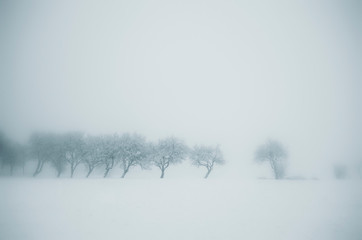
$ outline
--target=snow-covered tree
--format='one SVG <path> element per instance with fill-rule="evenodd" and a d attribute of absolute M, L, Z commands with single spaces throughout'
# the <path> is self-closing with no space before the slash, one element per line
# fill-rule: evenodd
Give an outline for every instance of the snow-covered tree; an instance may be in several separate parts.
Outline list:
<path fill-rule="evenodd" d="M 149 152 L 148 144 L 143 136 L 136 134 L 131 135 L 127 133 L 123 134 L 120 140 L 119 153 L 120 162 L 120 166 L 123 170 L 122 177 L 123 179 L 131 167 L 136 166 L 140 166 L 144 168 L 148 166 L 149 158 L 148 156 Z"/>
<path fill-rule="evenodd" d="M 59 176 L 65 171 L 67 163 L 66 154 L 66 148 L 65 139 L 64 135 L 56 134 L 48 134 L 46 138 L 46 145 L 50 155 L 49 160 L 51 164 L 55 169 L 57 172 L 57 177 L 61 177 Z"/>
<path fill-rule="evenodd" d="M 88 170 L 86 177 L 88 178 L 95 168 L 103 164 L 103 160 L 104 156 L 103 151 L 101 145 L 102 145 L 102 141 L 101 137 L 97 136 L 87 136 L 84 141 L 84 150 L 83 163 L 87 166 Z"/>
<path fill-rule="evenodd" d="M 31 156 L 37 160 L 37 165 L 35 170 L 33 174 L 33 177 L 35 177 L 42 171 L 43 167 L 46 162 L 50 161 L 52 155 L 52 151 L 49 147 L 48 141 L 52 134 L 48 133 L 36 132 L 31 135 L 29 139 L 29 144 Z"/>
<path fill-rule="evenodd" d="M 268 140 L 266 143 L 258 147 L 255 153 L 255 161 L 258 162 L 269 162 L 270 165 L 273 171 L 275 178 L 276 179 L 280 179 L 284 178 L 286 169 L 287 161 L 287 153 L 282 144 L 277 141 L 273 140 Z"/>
<path fill-rule="evenodd" d="M 104 179 L 108 175 L 110 170 L 118 163 L 117 159 L 118 153 L 119 155 L 120 138 L 118 134 L 113 134 L 115 135 L 105 135 L 101 136 L 101 149 L 103 154 L 102 161 L 103 159 L 103 164 L 105 167 Z"/>
<path fill-rule="evenodd" d="M 66 159 L 70 166 L 71 174 L 70 173 L 71 179 L 73 176 L 75 171 L 78 166 L 82 161 L 86 153 L 85 151 L 84 134 L 81 132 L 69 132 L 65 134 L 64 135 L 65 147 L 66 155 Z"/>
<path fill-rule="evenodd" d="M 153 165 L 157 166 L 161 171 L 161 175 L 160 178 L 164 178 L 165 170 L 172 164 L 177 164 L 182 162 L 187 157 L 188 153 L 188 148 L 184 143 L 183 141 L 177 138 L 171 137 L 165 139 L 159 140 L 158 144 L 152 147 L 152 155 L 151 157 Z"/>
<path fill-rule="evenodd" d="M 213 169 L 216 164 L 223 165 L 225 162 L 223 155 L 219 147 L 220 146 L 215 147 L 199 146 L 195 146 L 192 150 L 190 154 L 190 158 L 192 162 L 192 164 L 198 167 L 202 166 L 206 168 L 207 172 L 204 178 L 208 178 L 208 177 L 210 173 Z"/>

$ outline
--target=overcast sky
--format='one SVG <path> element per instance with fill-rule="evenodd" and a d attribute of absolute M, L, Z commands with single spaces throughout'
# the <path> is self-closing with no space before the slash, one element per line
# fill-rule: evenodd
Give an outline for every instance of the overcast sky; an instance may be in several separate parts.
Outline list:
<path fill-rule="evenodd" d="M 16 140 L 25 141 L 33 130 L 57 131 L 80 130 L 91 133 L 137 132 L 152 140 L 172 135 L 183 138 L 188 144 L 220 144 L 228 163 L 223 171 L 246 176 L 251 169 L 254 149 L 268 138 L 279 139 L 289 151 L 291 173 L 312 176 L 320 174 L 321 169 L 337 162 L 355 163 L 362 160 L 361 29 L 361 1 L 356 1 L 132 1 L 0 1 L 0 129 Z"/>

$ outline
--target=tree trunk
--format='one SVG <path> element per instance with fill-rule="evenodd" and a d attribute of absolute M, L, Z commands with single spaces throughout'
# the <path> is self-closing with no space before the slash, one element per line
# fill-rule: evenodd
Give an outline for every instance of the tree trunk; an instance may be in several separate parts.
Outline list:
<path fill-rule="evenodd" d="M 281 165 L 277 163 L 272 164 L 274 165 L 275 179 L 277 179 L 278 180 L 283 178 L 283 169 Z"/>
<path fill-rule="evenodd" d="M 71 168 L 71 176 L 69 177 L 73 178 L 74 170 L 75 172 L 75 168 L 72 163 Z"/>
<path fill-rule="evenodd" d="M 86 178 L 88 178 L 92 172 L 94 168 L 90 167 L 89 166 L 89 170 L 86 176 Z"/>
<path fill-rule="evenodd" d="M 278 166 L 275 166 L 274 173 L 275 171 L 275 179 L 278 179 L 276 180 L 281 179 L 282 179 L 282 176 L 280 171 L 281 171 Z"/>
<path fill-rule="evenodd" d="M 124 178 L 126 174 L 127 174 L 129 169 L 127 169 L 129 168 L 125 169 L 121 177 L 122 178 Z"/>
<path fill-rule="evenodd" d="M 75 163 L 74 162 L 71 166 L 71 178 L 72 178 L 76 169 L 79 164 L 79 162 Z"/>
<path fill-rule="evenodd" d="M 57 178 L 59 178 L 61 174 L 61 171 L 58 171 Z"/>
<path fill-rule="evenodd" d="M 41 161 L 39 159 L 37 165 L 35 172 L 33 173 L 33 177 L 37 176 L 39 172 L 38 173 L 39 170 Z"/>
<path fill-rule="evenodd" d="M 33 177 L 36 177 L 41 171 L 44 164 L 44 162 L 40 160 L 38 160 L 37 168 L 36 169 L 33 175 Z"/>
<path fill-rule="evenodd" d="M 104 178 L 106 178 L 110 170 L 110 168 L 106 168 L 106 170 L 104 174 Z"/>
<path fill-rule="evenodd" d="M 211 168 L 209 169 L 208 170 L 204 178 L 206 179 L 206 177 L 207 179 L 209 175 L 212 170 Z"/>
<path fill-rule="evenodd" d="M 269 161 L 273 172 L 274 173 L 274 177 L 275 179 L 279 179 L 278 174 L 278 170 L 275 163 L 274 164 L 274 160 L 270 159 Z"/>
<path fill-rule="evenodd" d="M 108 162 L 106 165 L 106 170 L 104 176 L 104 178 L 107 177 L 108 174 L 111 169 L 113 168 L 114 164 L 114 158 L 111 158 L 111 163 L 109 164 Z"/>
<path fill-rule="evenodd" d="M 34 173 L 33 172 L 33 177 L 36 177 L 39 173 L 37 169 L 36 169 Z"/>
<path fill-rule="evenodd" d="M 163 169 L 161 169 L 162 172 L 160 178 L 164 178 L 164 174 L 165 170 Z"/>

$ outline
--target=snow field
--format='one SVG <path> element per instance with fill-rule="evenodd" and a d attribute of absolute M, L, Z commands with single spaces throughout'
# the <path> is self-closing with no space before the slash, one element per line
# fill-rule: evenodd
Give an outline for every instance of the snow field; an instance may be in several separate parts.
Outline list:
<path fill-rule="evenodd" d="M 183 179 L 56 179 L 0 179 L 0 239 L 16 240 L 21 239 L 33 240 L 64 239 L 125 239 L 129 240 L 148 239 L 166 240 L 191 239 L 301 239 L 329 240 L 340 239 L 362 239 L 362 184 L 357 181 L 291 181 L 257 180 L 253 181 L 210 179 L 191 180 Z"/>

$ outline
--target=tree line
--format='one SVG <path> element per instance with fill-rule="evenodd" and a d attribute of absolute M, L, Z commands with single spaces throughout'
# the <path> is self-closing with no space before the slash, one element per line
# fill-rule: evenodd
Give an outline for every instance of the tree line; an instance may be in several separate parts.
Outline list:
<path fill-rule="evenodd" d="M 155 142 L 147 141 L 145 137 L 139 134 L 115 134 L 91 135 L 76 131 L 63 133 L 37 132 L 31 134 L 26 144 L 20 144 L 13 141 L 0 131 L 0 169 L 3 174 L 7 167 L 11 176 L 15 169 L 21 169 L 24 176 L 26 161 L 35 161 L 36 165 L 32 173 L 34 178 L 41 173 L 45 165 L 49 165 L 55 169 L 57 178 L 67 173 L 72 178 L 80 165 L 87 170 L 85 177 L 89 177 L 96 169 L 102 172 L 105 179 L 113 169 L 117 168 L 121 178 L 125 177 L 129 171 L 138 166 L 145 170 L 155 167 L 160 170 L 160 178 L 164 178 L 166 170 L 171 166 L 189 160 L 195 167 L 201 167 L 206 170 L 204 178 L 208 177 L 216 165 L 223 165 L 225 161 L 220 146 L 212 146 L 198 145 L 191 148 L 180 139 L 175 137 L 168 137 Z M 268 163 L 275 179 L 285 179 L 288 162 L 288 153 L 282 144 L 278 141 L 270 139 L 257 147 L 254 153 L 254 162 L 259 163 Z M 337 179 L 347 178 L 348 173 L 346 165 L 341 164 L 333 166 L 334 174 Z M 360 177 L 362 177 L 362 163 L 355 167 Z M 68 168 L 70 172 L 66 173 Z"/>
<path fill-rule="evenodd" d="M 12 141 L 4 134 L 0 133 L 0 162 L 2 170 L 8 166 L 11 176 L 15 168 L 22 168 L 24 174 L 25 162 L 31 160 L 36 160 L 36 166 L 33 173 L 33 178 L 41 173 L 44 166 L 50 164 L 56 171 L 56 176 L 60 177 L 69 167 L 70 171 L 69 176 L 72 178 L 80 165 L 84 165 L 87 170 L 85 177 L 89 177 L 95 169 L 100 169 L 104 172 L 103 177 L 107 177 L 112 169 L 119 167 L 121 170 L 121 177 L 124 178 L 131 169 L 138 166 L 144 169 L 150 169 L 156 166 L 160 171 L 160 178 L 164 178 L 166 170 L 172 165 L 178 164 L 188 159 L 195 166 L 200 167 L 204 167 L 206 170 L 205 178 L 207 178 L 215 166 L 224 164 L 225 162 L 222 152 L 219 147 L 199 145 L 191 148 L 187 146 L 183 140 L 175 137 L 170 137 L 161 139 L 157 142 L 149 142 L 143 135 L 126 133 L 118 134 L 90 135 L 75 131 L 63 133 L 36 132 L 32 134 L 25 145 L 21 145 Z"/>

